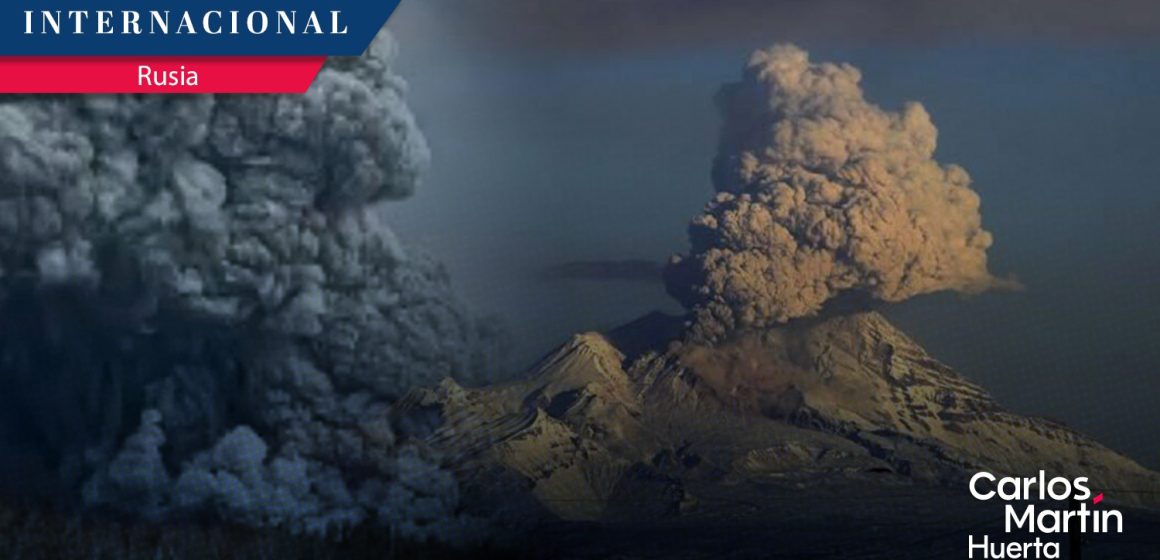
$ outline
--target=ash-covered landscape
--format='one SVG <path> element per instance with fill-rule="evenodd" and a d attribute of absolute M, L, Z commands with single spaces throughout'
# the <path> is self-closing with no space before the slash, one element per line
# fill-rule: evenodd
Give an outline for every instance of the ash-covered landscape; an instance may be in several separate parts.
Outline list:
<path fill-rule="evenodd" d="M 454 49 L 423 55 L 420 33 L 443 19 L 445 2 L 406 8 L 360 58 L 331 58 L 305 95 L 101 96 L 7 96 L 0 109 L 0 376 L 0 556 L 19 558 L 959 558 L 971 535 L 1005 539 L 1003 503 L 978 501 L 967 491 L 972 475 L 1086 477 L 1104 507 L 1125 512 L 1123 533 L 1039 535 L 1092 558 L 1150 558 L 1160 550 L 1160 482 L 1154 436 L 1115 436 L 1108 409 L 1130 416 L 1149 435 L 1158 390 L 1153 376 L 1133 386 L 1126 367 L 1076 373 L 1135 396 L 1118 405 L 1048 365 L 1029 382 L 1010 371 L 979 371 L 978 364 L 1022 363 L 1010 355 L 979 361 L 980 323 L 1037 357 L 1059 325 L 1002 324 L 1039 290 L 1039 263 L 996 251 L 1035 233 L 1035 213 L 991 222 L 991 198 L 972 173 L 974 162 L 944 158 L 939 115 L 925 100 L 878 101 L 869 69 L 807 50 L 802 39 L 776 25 L 681 115 L 712 111 L 704 159 L 633 151 L 622 199 L 567 190 L 567 177 L 520 167 L 530 186 L 477 183 L 449 186 L 448 178 L 504 165 L 499 150 L 554 161 L 554 149 L 501 141 L 513 132 L 476 126 L 509 117 L 447 103 L 448 92 L 482 104 L 506 95 L 464 91 L 431 59 L 479 41 L 510 57 L 491 79 L 534 96 L 554 118 L 577 108 L 551 103 L 596 86 L 603 118 L 587 130 L 529 120 L 510 129 L 593 152 L 559 149 L 599 178 L 601 127 L 647 128 L 653 115 L 619 115 L 601 87 L 635 88 L 659 96 L 609 51 L 643 49 L 651 67 L 721 71 L 690 52 L 733 53 L 699 35 L 671 62 L 658 62 L 668 27 L 611 35 L 608 43 L 560 33 L 528 62 L 520 46 L 574 13 L 560 3 L 476 20 Z M 685 198 L 701 207 L 685 214 L 632 206 L 672 187 L 658 168 L 700 167 Z M 552 57 L 551 68 L 591 56 L 618 80 L 586 67 L 556 84 L 511 69 Z M 1106 293 L 1131 293 L 1158 253 L 1147 247 L 1145 255 L 1102 277 Z M 1101 359 L 1102 321 L 1068 322 L 1068 345 Z M 1067 400 L 1031 389 L 1053 380 L 1106 416 L 1045 414 Z M 559 188 L 559 202 L 576 213 L 548 216 L 532 193 Z M 529 26 L 498 43 L 489 27 L 505 17 Z M 482 128 L 496 140 L 474 144 L 449 132 L 459 126 Z M 599 231 L 620 229 L 621 206 L 636 234 L 608 243 Z M 564 234 L 591 206 L 608 222 L 588 221 L 574 239 Z M 1130 314 L 1119 337 L 1146 340 L 1155 321 L 1136 329 Z M 682 137 L 657 129 L 649 142 L 677 147 Z M 1060 189 L 1055 204 L 1090 205 L 1090 200 Z M 608 16 L 625 26 L 640 14 L 623 5 Z M 1155 313 L 1155 300 L 1134 300 L 1124 313 Z M 720 10 L 776 15 L 743 1 Z M 902 56 L 890 48 L 872 51 L 875 66 Z M 1046 498 L 1035 505 L 1066 510 L 1074 505 Z M 1156 346 L 1139 344 L 1136 357 L 1145 364 Z M 489 213 L 492 203 L 526 221 Z M 481 238 L 472 219 L 496 232 Z M 704 27 L 739 23 L 708 18 Z M 406 58 L 409 39 L 422 54 Z"/>

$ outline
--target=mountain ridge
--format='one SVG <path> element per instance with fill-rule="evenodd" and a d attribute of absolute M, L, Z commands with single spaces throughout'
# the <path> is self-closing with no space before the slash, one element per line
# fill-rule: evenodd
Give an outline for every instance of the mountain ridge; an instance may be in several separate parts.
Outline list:
<path fill-rule="evenodd" d="M 674 516 L 706 507 L 692 488 L 738 485 L 806 485 L 834 482 L 966 489 L 965 479 L 977 469 L 1023 477 L 1044 470 L 1053 475 L 1091 478 L 1093 488 L 1136 488 L 1160 492 L 1160 476 L 1072 429 L 1052 421 L 1008 412 L 982 388 L 939 362 L 875 311 L 828 317 L 777 328 L 741 333 L 714 345 L 670 337 L 678 320 L 652 315 L 610 333 L 580 333 L 541 360 L 526 377 L 496 386 L 466 389 L 448 380 L 436 388 L 417 391 L 407 400 L 437 411 L 441 420 L 427 441 L 473 472 L 506 477 L 547 511 L 565 520 L 611 520 L 639 515 L 640 503 Z M 1157 507 L 1150 494 L 1113 495 L 1112 499 L 1129 506 Z M 661 333 L 666 342 L 644 340 L 647 332 Z"/>

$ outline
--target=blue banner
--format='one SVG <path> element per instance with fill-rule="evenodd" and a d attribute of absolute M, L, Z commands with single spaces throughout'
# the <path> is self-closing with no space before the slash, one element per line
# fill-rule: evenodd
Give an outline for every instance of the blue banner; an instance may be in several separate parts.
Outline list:
<path fill-rule="evenodd" d="M 90 0 L 28 0 L 8 3 L 0 11 L 0 56 L 356 56 L 361 54 L 398 5 L 399 0 L 334 0 L 330 2 L 298 0 L 199 0 L 180 2 L 172 0 L 121 0 L 114 2 L 94 2 Z"/>

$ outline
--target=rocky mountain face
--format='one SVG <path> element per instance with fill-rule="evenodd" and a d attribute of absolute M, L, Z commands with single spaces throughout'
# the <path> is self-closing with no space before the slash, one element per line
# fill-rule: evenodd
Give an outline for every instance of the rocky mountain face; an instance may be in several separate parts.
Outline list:
<path fill-rule="evenodd" d="M 545 510 L 562 519 L 611 521 L 649 516 L 677 516 L 714 509 L 713 500 L 728 488 L 775 494 L 778 488 L 884 486 L 894 488 L 966 489 L 965 480 L 979 469 L 1002 475 L 1030 476 L 1043 469 L 1053 476 L 1089 476 L 1093 488 L 1134 488 L 1160 491 L 1160 476 L 1058 422 L 1015 414 L 1000 407 L 984 390 L 941 364 L 879 314 L 870 312 L 797 322 L 785 327 L 743 334 L 712 346 L 680 341 L 681 324 L 656 314 L 611 332 L 579 334 L 538 363 L 526 378 L 494 387 L 464 388 L 451 381 L 409 395 L 402 408 L 431 428 L 414 432 L 445 454 L 467 482 L 511 503 Z M 1109 496 L 1129 506 L 1155 506 L 1149 493 Z"/>

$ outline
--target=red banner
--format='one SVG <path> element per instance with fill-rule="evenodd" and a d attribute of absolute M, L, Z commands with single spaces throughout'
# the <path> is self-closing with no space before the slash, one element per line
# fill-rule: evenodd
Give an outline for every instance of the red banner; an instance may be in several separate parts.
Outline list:
<path fill-rule="evenodd" d="M 0 92 L 11 93 L 189 93 L 302 93 L 308 89 L 325 61 L 325 57 L 0 57 Z"/>

